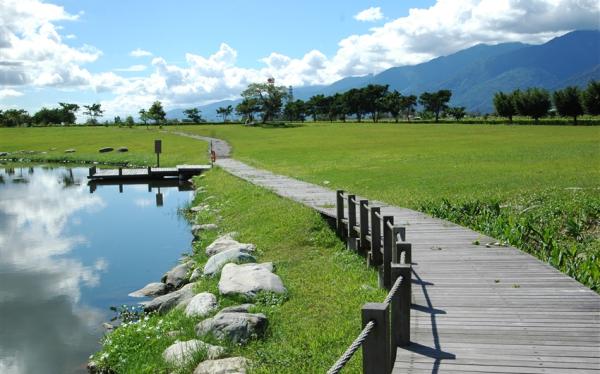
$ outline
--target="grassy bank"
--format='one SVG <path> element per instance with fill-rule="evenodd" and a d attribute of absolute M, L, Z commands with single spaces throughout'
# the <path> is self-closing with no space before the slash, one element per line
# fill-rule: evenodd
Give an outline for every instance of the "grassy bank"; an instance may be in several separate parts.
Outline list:
<path fill-rule="evenodd" d="M 393 204 L 426 211 L 434 215 L 451 220 L 510 243 L 539 257 L 597 291 L 600 290 L 600 209 L 600 127 L 390 124 L 340 124 L 318 123 L 298 127 L 278 128 L 232 126 L 185 126 L 183 131 L 224 138 L 232 144 L 235 157 L 255 166 L 333 188 L 340 188 Z"/>
<path fill-rule="evenodd" d="M 363 259 L 344 250 L 340 243 L 318 214 L 311 210 L 233 177 L 220 170 L 214 170 L 197 180 L 207 190 L 196 198 L 195 203 L 207 202 L 212 209 L 194 218 L 199 223 L 218 222 L 221 232 L 235 231 L 239 233 L 238 241 L 256 243 L 259 262 L 274 261 L 277 274 L 281 277 L 288 291 L 283 297 L 263 293 L 257 297 L 255 311 L 268 315 L 269 325 L 265 338 L 251 341 L 247 346 L 227 345 L 229 355 L 249 357 L 255 364 L 252 373 L 309 373 L 326 372 L 360 330 L 360 306 L 367 301 L 382 301 L 386 292 L 377 288 L 376 272 L 365 267 Z M 180 311 L 174 311 L 164 316 L 151 315 L 146 320 L 118 329 L 106 338 L 104 348 L 94 356 L 101 364 L 122 373 L 159 372 L 169 369 L 161 359 L 161 352 L 177 339 L 184 340 L 195 338 L 193 327 L 199 320 L 184 317 Z M 203 250 L 218 234 L 207 233 L 194 246 L 192 255 L 200 266 L 207 260 Z M 209 291 L 217 294 L 218 277 L 198 281 L 196 292 Z M 229 297 L 219 297 L 220 307 L 237 304 L 245 300 Z M 351 361 L 348 372 L 360 372 L 360 356 Z M 194 363 L 180 371 L 189 372 L 202 358 L 200 352 Z M 181 330 L 181 336 L 169 337 L 166 331 Z"/>
<path fill-rule="evenodd" d="M 0 128 L 0 152 L 8 152 L 10 158 L 36 161 L 67 162 L 96 162 L 116 164 L 147 165 L 156 165 L 156 157 L 154 153 L 154 139 L 163 139 L 163 152 L 161 156 L 161 166 L 172 166 L 180 164 L 206 163 L 206 156 L 207 144 L 198 141 L 160 132 L 156 129 L 105 127 L 49 127 L 47 128 Z M 104 147 L 112 147 L 116 150 L 108 153 L 99 153 L 98 150 Z M 125 153 L 115 152 L 118 147 L 127 147 L 129 151 Z M 75 149 L 75 153 L 64 153 L 68 149 Z"/>

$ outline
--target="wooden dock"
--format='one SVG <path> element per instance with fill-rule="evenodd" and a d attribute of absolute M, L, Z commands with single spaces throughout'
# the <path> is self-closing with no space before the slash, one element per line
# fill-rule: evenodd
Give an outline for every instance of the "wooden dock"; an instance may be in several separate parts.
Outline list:
<path fill-rule="evenodd" d="M 381 207 L 381 215 L 394 217 L 394 223 L 406 227 L 406 240 L 412 244 L 412 263 L 411 344 L 397 349 L 393 373 L 590 373 L 600 374 L 600 295 L 536 258 L 513 247 L 498 245 L 497 240 L 444 220 L 434 218 L 416 211 L 373 201 L 369 203 Z M 336 218 L 336 194 L 333 190 L 255 168 L 230 158 L 227 144 L 217 139 L 186 135 L 203 140 L 211 140 L 218 146 L 217 165 L 234 175 L 317 210 L 327 217 Z"/>
<path fill-rule="evenodd" d="M 203 172 L 210 169 L 212 165 L 177 165 L 179 166 L 168 168 L 149 167 L 145 168 L 129 168 L 107 169 L 101 169 L 94 166 L 89 169 L 88 179 L 93 180 L 114 180 L 150 179 L 177 178 L 186 180 Z"/>

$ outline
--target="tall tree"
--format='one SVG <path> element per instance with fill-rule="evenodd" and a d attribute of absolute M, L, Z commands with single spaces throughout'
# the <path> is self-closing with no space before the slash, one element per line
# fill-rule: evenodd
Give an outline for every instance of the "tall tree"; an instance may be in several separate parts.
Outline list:
<path fill-rule="evenodd" d="M 283 100 L 288 97 L 288 89 L 284 86 L 276 86 L 272 83 L 252 83 L 240 95 L 245 99 L 251 99 L 255 101 L 262 116 L 262 122 L 264 123 L 274 119 L 280 112 L 283 104 Z"/>
<path fill-rule="evenodd" d="M 287 120 L 292 121 L 300 121 L 304 122 L 306 113 L 305 112 L 305 102 L 299 99 L 294 101 L 287 101 L 284 110 L 284 116 Z"/>
<path fill-rule="evenodd" d="M 403 96 L 396 90 L 395 90 L 384 97 L 386 102 L 385 105 L 387 110 L 394 119 L 397 124 L 398 122 L 400 113 L 402 109 L 401 106 L 401 100 Z"/>
<path fill-rule="evenodd" d="M 430 112 L 435 115 L 435 122 L 438 122 L 440 113 L 448 107 L 448 103 L 450 99 L 452 94 L 450 90 L 441 90 L 433 93 L 425 92 L 419 96 L 419 103 L 424 106 L 425 110 Z"/>
<path fill-rule="evenodd" d="M 324 110 L 323 109 L 325 97 L 322 93 L 311 97 L 307 100 L 306 104 L 306 113 L 312 117 L 314 122 L 316 122 L 318 118 L 318 115 L 323 114 Z"/>
<path fill-rule="evenodd" d="M 247 97 L 242 100 L 235 108 L 236 114 L 242 117 L 242 119 L 245 123 L 249 123 L 254 121 L 254 117 L 255 113 L 260 113 L 260 108 L 256 99 Z"/>
<path fill-rule="evenodd" d="M 150 119 L 150 118 L 147 111 L 144 109 L 140 109 L 138 113 L 139 113 L 139 117 L 143 124 L 147 126 Z"/>
<path fill-rule="evenodd" d="M 414 108 L 417 104 L 417 97 L 414 95 L 410 95 L 406 96 L 401 96 L 400 101 L 400 105 L 401 111 L 405 113 L 407 121 L 410 121 L 410 116 L 414 110 Z"/>
<path fill-rule="evenodd" d="M 97 117 L 101 117 L 103 115 L 103 111 L 101 108 L 101 104 L 99 103 L 95 103 L 90 105 L 85 105 L 83 106 L 85 110 L 84 109 L 83 115 L 89 116 L 88 117 L 88 122 L 94 124 L 98 123 L 97 122 Z"/>
<path fill-rule="evenodd" d="M 331 104 L 330 111 L 331 115 L 336 119 L 340 119 L 344 122 L 346 121 L 346 117 L 348 114 L 348 109 L 344 94 L 337 93 L 331 98 L 333 99 Z"/>
<path fill-rule="evenodd" d="M 33 123 L 43 125 L 59 124 L 64 123 L 64 113 L 63 109 L 55 108 L 50 109 L 43 107 L 33 115 L 32 120 Z"/>
<path fill-rule="evenodd" d="M 513 116 L 517 114 L 515 102 L 515 95 L 512 93 L 507 94 L 502 92 L 497 92 L 494 96 L 493 102 L 496 112 L 499 116 L 506 117 L 512 123 Z"/>
<path fill-rule="evenodd" d="M 30 115 L 25 110 L 21 109 L 9 109 L 4 112 L 0 111 L 0 127 L 13 127 L 22 126 L 26 125 L 30 123 L 31 119 Z"/>
<path fill-rule="evenodd" d="M 190 109 L 185 109 L 183 112 L 189 120 L 190 122 L 194 123 L 198 123 L 202 121 L 201 112 L 198 108 L 188 108 Z"/>
<path fill-rule="evenodd" d="M 582 93 L 582 99 L 583 105 L 587 113 L 591 115 L 600 115 L 600 81 L 591 80 L 586 89 Z"/>
<path fill-rule="evenodd" d="M 365 87 L 361 89 L 362 93 L 363 107 L 366 113 L 370 113 L 373 122 L 378 122 L 379 117 L 381 113 L 385 111 L 385 107 L 386 103 L 384 99 L 385 96 L 388 92 L 388 85 L 382 85 L 370 84 Z"/>
<path fill-rule="evenodd" d="M 151 106 L 147 112 L 148 118 L 154 120 L 156 125 L 157 124 L 164 122 L 166 115 L 166 114 L 160 101 L 155 101 Z"/>
<path fill-rule="evenodd" d="M 568 117 L 572 117 L 575 125 L 577 125 L 577 117 L 583 114 L 583 107 L 581 101 L 581 93 L 579 89 L 574 86 L 564 88 L 563 90 L 558 90 L 553 93 L 553 99 L 555 107 L 558 113 L 562 116 Z"/>
<path fill-rule="evenodd" d="M 68 124 L 74 124 L 76 121 L 76 117 L 75 113 L 79 110 L 79 105 L 71 103 L 64 103 L 60 102 L 59 105 L 61 107 L 60 109 L 62 113 L 62 122 Z"/>
<path fill-rule="evenodd" d="M 449 107 L 446 111 L 447 114 L 453 117 L 456 121 L 459 121 L 466 116 L 466 108 L 464 107 Z"/>
<path fill-rule="evenodd" d="M 348 112 L 348 114 L 354 114 L 356 117 L 358 122 L 361 122 L 362 116 L 366 113 L 364 106 L 363 91 L 360 89 L 354 88 L 347 91 L 343 94 Z"/>
<path fill-rule="evenodd" d="M 229 115 L 233 112 L 233 108 L 232 105 L 228 105 L 227 107 L 220 107 L 216 109 L 216 113 L 222 117 L 224 123 L 225 122 L 226 122 Z"/>
<path fill-rule="evenodd" d="M 534 119 L 537 124 L 539 118 L 546 116 L 551 106 L 550 96 L 547 90 L 538 88 L 530 88 L 525 91 L 516 90 L 513 94 L 515 97 L 515 105 L 518 113 L 525 116 L 529 116 Z"/>

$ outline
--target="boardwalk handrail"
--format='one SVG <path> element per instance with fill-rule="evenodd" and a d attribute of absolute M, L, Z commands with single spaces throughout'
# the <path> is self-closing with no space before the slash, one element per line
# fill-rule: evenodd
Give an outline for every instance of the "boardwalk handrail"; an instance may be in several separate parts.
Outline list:
<path fill-rule="evenodd" d="M 336 195 L 336 227 L 338 235 L 347 242 L 348 249 L 356 250 L 367 258 L 367 264 L 378 267 L 379 271 L 380 286 L 385 287 L 389 292 L 383 303 L 366 303 L 361 309 L 363 329 L 359 335 L 328 372 L 328 374 L 338 373 L 361 345 L 363 349 L 363 373 L 368 374 L 383 373 L 388 374 L 392 370 L 397 347 L 409 345 L 410 341 L 410 311 L 412 295 L 411 287 L 412 259 L 411 243 L 405 243 L 406 233 L 405 227 L 394 225 L 394 217 L 382 215 L 380 207 L 370 206 L 368 200 L 357 200 L 355 195 L 345 194 L 343 190 L 337 190 Z M 356 212 L 357 204 L 359 208 L 359 217 Z M 346 218 L 346 203 L 348 213 Z"/>
<path fill-rule="evenodd" d="M 352 357 L 361 345 L 363 349 L 363 373 L 370 374 L 383 373 L 387 374 L 391 372 L 395 358 L 396 347 L 408 345 L 410 338 L 410 301 L 411 297 L 410 264 L 393 264 L 393 272 L 395 279 L 391 289 L 382 303 L 365 303 L 361 309 L 363 328 L 357 337 L 329 370 L 327 374 L 338 374 Z"/>

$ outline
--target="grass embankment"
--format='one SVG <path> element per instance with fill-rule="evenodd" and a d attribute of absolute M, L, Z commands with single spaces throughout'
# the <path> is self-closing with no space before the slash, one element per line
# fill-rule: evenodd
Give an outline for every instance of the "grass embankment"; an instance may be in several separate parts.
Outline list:
<path fill-rule="evenodd" d="M 277 274 L 281 277 L 288 291 L 286 296 L 262 294 L 257 297 L 255 311 L 266 314 L 270 322 L 265 338 L 251 341 L 247 346 L 227 346 L 230 356 L 243 356 L 250 359 L 256 364 L 252 373 L 312 373 L 325 372 L 335 361 L 360 330 L 360 307 L 364 302 L 384 300 L 385 292 L 377 288 L 376 272 L 365 267 L 363 259 L 345 250 L 318 214 L 311 210 L 233 177 L 218 169 L 197 180 L 207 191 L 196 197 L 195 204 L 202 203 L 207 196 L 215 197 L 205 201 L 213 208 L 208 212 L 203 212 L 195 218 L 198 223 L 218 222 L 221 233 L 234 231 L 239 233 L 238 241 L 256 243 L 258 262 L 274 262 Z M 165 316 L 151 315 L 146 320 L 118 329 L 107 337 L 103 350 L 95 355 L 95 359 L 121 373 L 161 372 L 168 369 L 161 358 L 162 351 L 177 339 L 184 340 L 196 338 L 192 327 L 200 320 L 184 317 L 180 311 L 173 311 Z M 218 234 L 208 232 L 194 246 L 192 255 L 199 264 L 206 263 L 204 249 Z M 209 291 L 217 295 L 218 276 L 198 281 L 196 292 Z M 242 299 L 219 296 L 220 307 L 239 304 Z M 359 354 L 350 364 L 347 372 L 358 372 L 361 364 Z M 194 362 L 181 372 L 190 371 L 203 357 L 201 352 Z M 181 336 L 169 337 L 166 331 L 181 330 Z"/>
<path fill-rule="evenodd" d="M 183 131 L 227 139 L 232 144 L 235 157 L 254 166 L 322 185 L 329 180 L 328 187 L 340 188 L 389 203 L 421 210 L 465 225 L 508 242 L 536 255 L 595 290 L 600 291 L 600 127 L 397 124 L 340 124 L 318 123 L 286 128 L 247 127 L 230 125 L 216 126 L 184 126 Z"/>
<path fill-rule="evenodd" d="M 45 128 L 0 128 L 0 152 L 8 152 L 11 159 L 21 159 L 32 161 L 63 162 L 96 162 L 112 164 L 128 164 L 138 166 L 156 166 L 156 157 L 154 153 L 154 139 L 162 139 L 162 153 L 160 157 L 161 166 L 174 166 L 178 164 L 197 164 L 206 163 L 206 156 L 207 144 L 198 141 L 160 132 L 156 129 L 116 127 L 49 127 Z M 99 154 L 98 150 L 104 147 L 113 147 L 115 151 Z M 115 150 L 120 147 L 127 147 L 129 151 L 121 154 Z M 64 153 L 68 149 L 75 149 L 75 153 Z"/>

